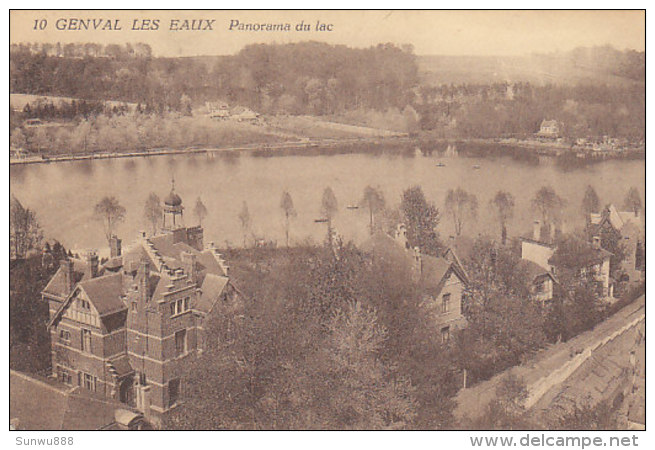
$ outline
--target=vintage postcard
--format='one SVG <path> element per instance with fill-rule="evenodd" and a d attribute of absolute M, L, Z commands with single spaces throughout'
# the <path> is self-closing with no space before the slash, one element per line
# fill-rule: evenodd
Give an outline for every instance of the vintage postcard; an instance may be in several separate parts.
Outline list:
<path fill-rule="evenodd" d="M 15 10 L 10 12 L 9 409 L 11 430 L 645 430 L 645 10 L 624 11 L 375 11 Z"/>

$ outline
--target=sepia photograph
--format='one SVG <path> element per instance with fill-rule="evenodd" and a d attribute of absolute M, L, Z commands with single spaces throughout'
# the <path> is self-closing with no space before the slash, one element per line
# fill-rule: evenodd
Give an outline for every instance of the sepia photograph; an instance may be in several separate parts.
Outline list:
<path fill-rule="evenodd" d="M 135 430 L 332 430 L 457 430 L 463 446 L 525 446 L 520 436 L 571 439 L 565 431 L 621 431 L 629 434 L 591 434 L 595 446 L 636 446 L 646 427 L 646 249 L 646 10 L 9 10 L 9 276 L 9 437 L 30 445 L 28 431 Z M 475 441 L 478 431 L 518 431 L 513 441 Z"/>

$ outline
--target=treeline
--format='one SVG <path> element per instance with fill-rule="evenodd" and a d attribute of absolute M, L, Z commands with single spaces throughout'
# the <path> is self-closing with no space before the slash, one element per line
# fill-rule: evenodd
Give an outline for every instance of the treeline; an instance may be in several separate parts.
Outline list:
<path fill-rule="evenodd" d="M 207 146 L 214 147 L 253 143 L 265 143 L 278 142 L 285 139 L 267 133 L 262 129 L 245 123 L 229 122 L 214 123 L 207 121 L 198 121 L 172 113 L 159 116 L 144 114 L 115 115 L 110 117 L 103 115 L 72 123 L 67 126 L 44 126 L 15 128 L 10 137 L 10 148 L 50 155 L 84 154 L 100 152 L 121 152 L 144 151 L 160 148 L 186 148 L 192 146 Z"/>
<path fill-rule="evenodd" d="M 642 85 L 613 86 L 593 84 L 581 84 L 573 86 L 551 84 L 540 86 L 527 83 L 500 83 L 480 85 L 476 84 L 433 86 L 421 86 L 418 90 L 415 108 L 419 114 L 421 129 L 437 131 L 448 137 L 490 138 L 501 137 L 531 138 L 539 130 L 542 120 L 556 120 L 560 125 L 560 136 L 566 138 L 598 138 L 605 136 L 627 138 L 634 141 L 643 140 L 645 135 L 645 92 Z"/>
<path fill-rule="evenodd" d="M 382 44 L 364 50 L 315 42 L 291 44 L 261 44 L 248 46 L 235 55 L 223 57 L 175 58 L 153 58 L 148 51 L 136 52 L 136 46 L 122 47 L 106 46 L 96 50 L 81 44 L 70 48 L 68 53 L 51 48 L 35 50 L 29 45 L 12 46 L 10 53 L 10 92 L 43 95 L 54 95 L 96 100 L 113 100 L 152 105 L 154 110 L 179 109 L 180 98 L 186 93 L 196 105 L 207 101 L 222 100 L 250 107 L 260 112 L 303 114 L 323 114 L 356 108 L 374 108 L 405 107 L 411 98 L 411 89 L 417 84 L 417 66 L 410 47 L 401 49 L 392 44 Z"/>

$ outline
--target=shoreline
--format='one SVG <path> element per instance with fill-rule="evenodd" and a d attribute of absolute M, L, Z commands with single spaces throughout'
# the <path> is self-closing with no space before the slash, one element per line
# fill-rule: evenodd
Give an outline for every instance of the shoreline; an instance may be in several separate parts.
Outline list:
<path fill-rule="evenodd" d="M 513 142 L 495 138 L 491 139 L 475 138 L 468 139 L 456 138 L 437 138 L 427 139 L 419 137 L 393 136 L 389 137 L 361 137 L 330 139 L 310 139 L 306 140 L 274 143 L 255 143 L 226 147 L 201 148 L 195 147 L 177 148 L 163 148 L 139 151 L 121 152 L 107 152 L 50 156 L 33 156 L 25 158 L 10 157 L 10 166 L 17 165 L 44 164 L 63 162 L 106 159 L 130 158 L 187 154 L 198 154 L 294 150 L 337 147 L 346 145 L 365 144 L 415 144 L 419 150 L 421 145 L 441 143 L 456 144 L 466 144 L 466 143 L 503 146 L 526 150 L 536 155 L 556 157 L 565 154 L 585 154 L 581 158 L 586 160 L 629 159 L 641 159 L 645 157 L 645 151 L 633 150 L 602 152 L 593 152 L 583 149 L 578 149 L 559 144 L 527 141 Z"/>

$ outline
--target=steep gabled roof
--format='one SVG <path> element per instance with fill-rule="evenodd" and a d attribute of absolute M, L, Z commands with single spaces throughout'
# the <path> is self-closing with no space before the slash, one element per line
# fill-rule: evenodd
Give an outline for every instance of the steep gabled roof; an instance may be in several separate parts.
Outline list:
<path fill-rule="evenodd" d="M 211 311 L 225 289 L 229 281 L 227 277 L 212 274 L 208 274 L 204 279 L 201 288 L 202 293 L 195 308 L 202 313 L 207 314 Z"/>
<path fill-rule="evenodd" d="M 526 259 L 521 259 L 517 265 L 517 269 L 525 271 L 530 281 L 533 282 L 536 278 L 544 276 L 549 276 L 553 281 L 557 281 L 556 280 L 552 273 L 534 262 Z"/>
<path fill-rule="evenodd" d="M 65 298 L 68 295 L 67 288 L 65 281 L 65 275 L 61 266 L 53 276 L 43 290 L 42 293 L 53 295 L 61 298 Z M 86 263 L 79 259 L 70 258 L 70 260 L 73 265 L 73 285 L 87 278 L 85 274 L 85 269 Z M 105 271 L 100 268 L 99 275 L 102 275 Z"/>
<path fill-rule="evenodd" d="M 55 314 L 51 317 L 47 325 L 48 328 L 57 322 L 72 300 L 75 294 L 78 290 L 82 290 L 93 306 L 101 318 L 108 315 L 124 310 L 126 306 L 121 298 L 122 292 L 122 274 L 118 273 L 113 273 L 104 276 L 86 280 L 79 283 L 78 284 L 59 307 Z"/>
<path fill-rule="evenodd" d="M 85 293 L 100 315 L 101 317 L 124 309 L 125 305 L 121 298 L 122 292 L 122 274 L 116 273 L 83 281 L 78 285 Z"/>

